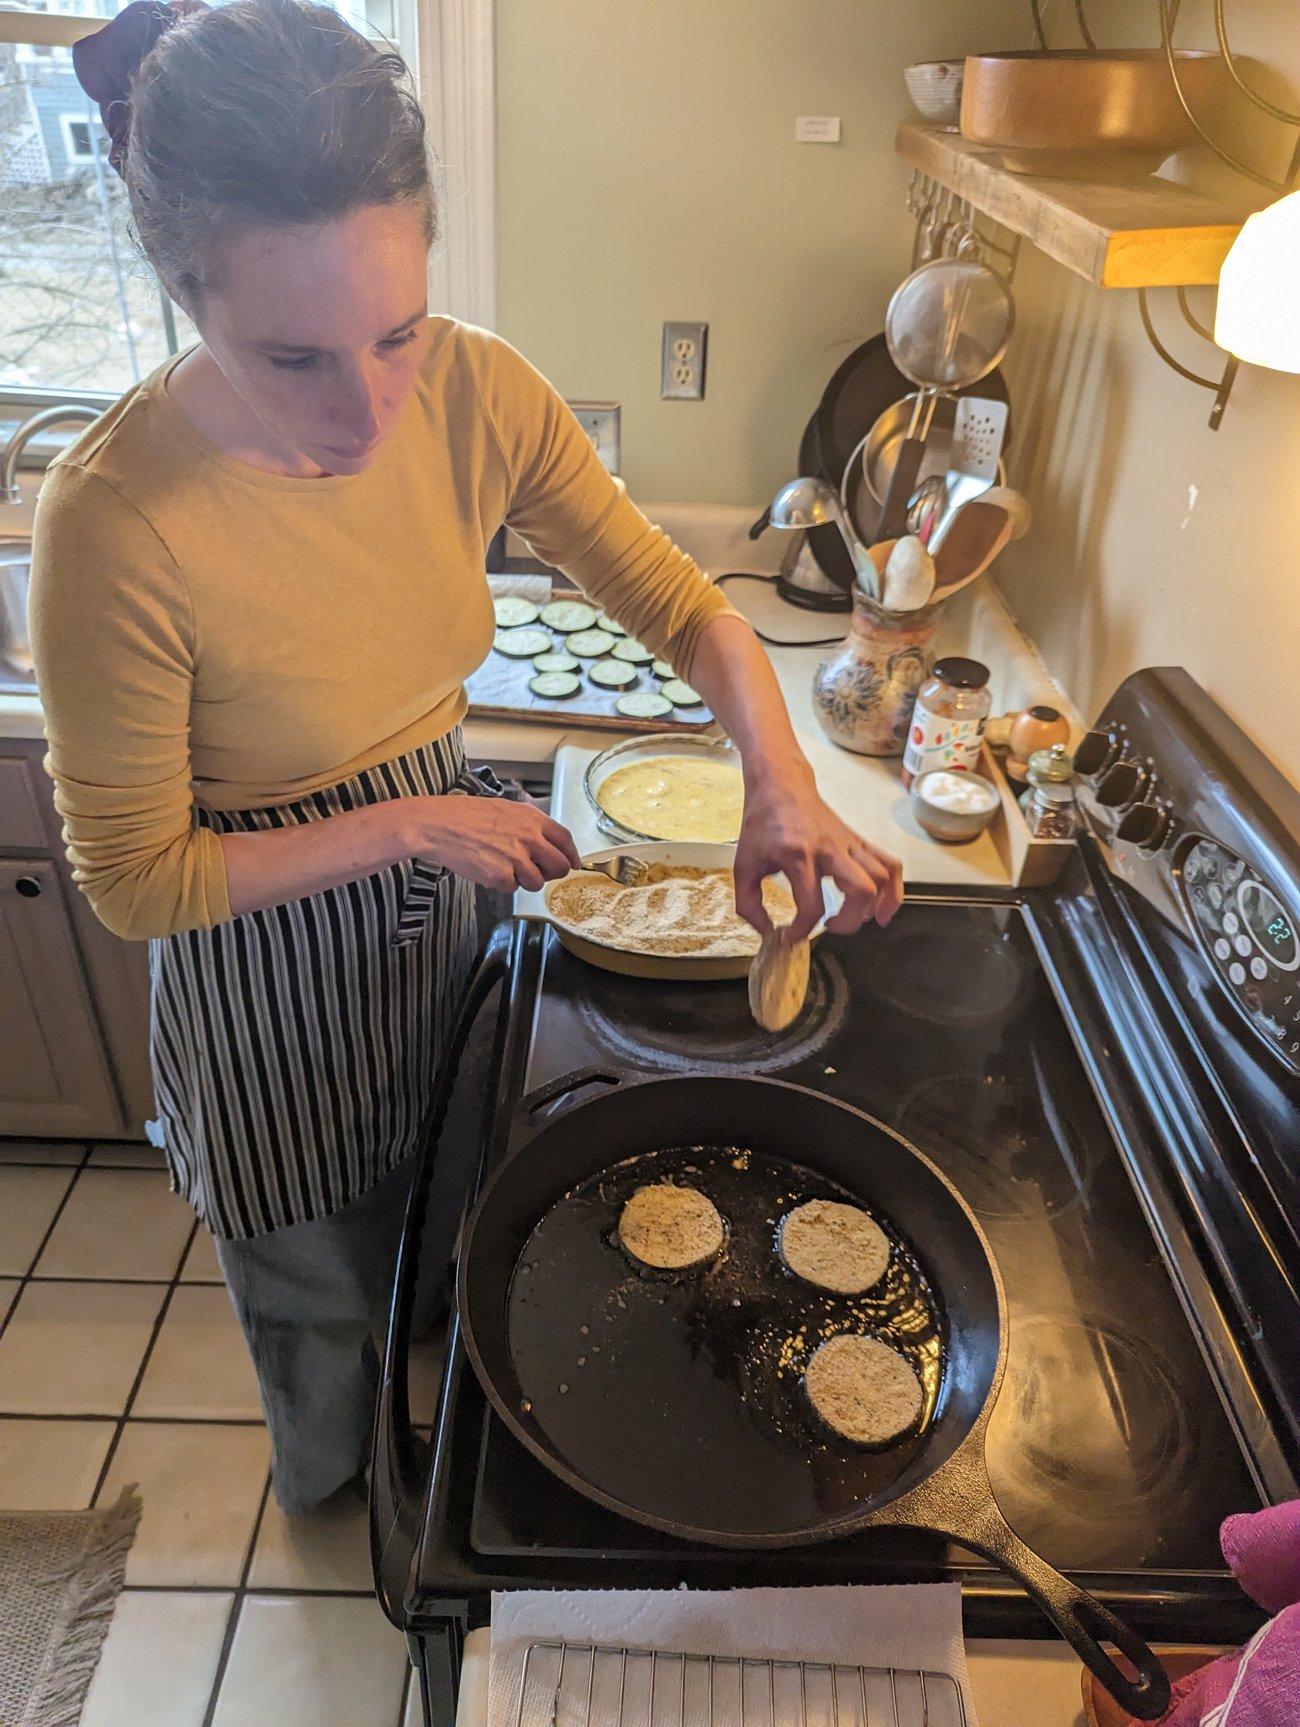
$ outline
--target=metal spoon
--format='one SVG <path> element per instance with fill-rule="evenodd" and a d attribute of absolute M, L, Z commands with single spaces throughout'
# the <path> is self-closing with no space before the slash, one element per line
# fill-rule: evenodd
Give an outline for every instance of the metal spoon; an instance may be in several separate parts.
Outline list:
<path fill-rule="evenodd" d="M 921 539 L 923 544 L 927 544 L 937 522 L 942 515 L 947 495 L 946 476 L 936 473 L 922 480 L 909 500 L 906 522 L 907 533 Z"/>
<path fill-rule="evenodd" d="M 776 495 L 770 510 L 770 526 L 780 529 L 804 530 L 832 524 L 838 527 L 855 568 L 859 583 L 873 599 L 880 599 L 876 573 L 833 488 L 821 479 L 802 477 L 789 483 Z"/>

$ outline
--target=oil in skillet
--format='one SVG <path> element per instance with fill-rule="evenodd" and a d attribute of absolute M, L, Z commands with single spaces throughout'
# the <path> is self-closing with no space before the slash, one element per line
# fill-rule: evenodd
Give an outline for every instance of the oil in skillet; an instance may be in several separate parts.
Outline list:
<path fill-rule="evenodd" d="M 630 1160 L 566 1194 L 534 1230 L 511 1287 L 511 1344 L 523 1394 L 533 1402 L 533 1418 L 577 1472 L 632 1503 L 660 1496 L 659 1512 L 672 1516 L 686 1474 L 701 1505 L 726 1498 L 742 1521 L 740 1479 L 765 1480 L 772 1502 L 796 1494 L 817 1507 L 859 1501 L 891 1484 L 916 1452 L 934 1412 L 943 1364 L 943 1315 L 923 1270 L 886 1218 L 876 1217 L 892 1244 L 886 1276 L 866 1294 L 848 1298 L 814 1289 L 785 1270 L 776 1247 L 780 1222 L 793 1207 L 811 1199 L 859 1200 L 808 1168 L 733 1147 L 683 1147 Z M 843 1331 L 873 1334 L 905 1354 L 925 1386 L 925 1403 L 915 1432 L 874 1453 L 838 1438 L 818 1421 L 806 1398 L 802 1375 L 817 1344 Z M 727 1240 L 720 1256 L 696 1272 L 667 1274 L 636 1267 L 617 1243 L 621 1205 L 642 1185 L 666 1180 L 698 1187 L 727 1219 Z M 608 1427 L 622 1418 L 638 1430 L 611 1446 Z M 645 1477 L 655 1463 L 677 1490 Z"/>

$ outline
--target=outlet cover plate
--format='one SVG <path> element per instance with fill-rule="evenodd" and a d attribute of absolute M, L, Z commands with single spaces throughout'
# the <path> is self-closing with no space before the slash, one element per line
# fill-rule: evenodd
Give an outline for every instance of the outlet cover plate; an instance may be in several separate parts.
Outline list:
<path fill-rule="evenodd" d="M 704 398 L 708 324 L 701 322 L 664 322 L 661 358 L 661 398 L 668 400 L 700 400 Z"/>
<path fill-rule="evenodd" d="M 582 426 L 603 464 L 611 474 L 619 474 L 621 458 L 621 405 L 615 402 L 570 401 L 568 405 Z"/>

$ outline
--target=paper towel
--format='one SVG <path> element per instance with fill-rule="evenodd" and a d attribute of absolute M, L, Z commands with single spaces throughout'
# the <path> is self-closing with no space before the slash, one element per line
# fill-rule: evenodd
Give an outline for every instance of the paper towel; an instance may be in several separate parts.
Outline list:
<path fill-rule="evenodd" d="M 976 1727 L 962 1638 L 960 1585 L 954 1584 L 702 1591 L 507 1592 L 493 1596 L 488 1727 L 516 1727 L 525 1654 L 530 1644 L 547 1641 L 671 1651 L 695 1655 L 727 1655 L 948 1673 L 961 1685 L 967 1727 Z M 730 1706 L 718 1710 L 731 1727 L 739 1720 L 734 1678 L 730 1679 Z M 841 1699 L 841 1724 L 861 1720 L 861 1710 Z M 932 1698 L 933 1727 L 942 1727 L 942 1715 Z M 537 1710 L 530 1690 L 529 1723 Z M 767 1720 L 760 1705 L 757 1718 L 760 1727 Z M 573 1727 L 566 1715 L 559 1727 Z M 691 1708 L 684 1727 L 692 1727 Z"/>

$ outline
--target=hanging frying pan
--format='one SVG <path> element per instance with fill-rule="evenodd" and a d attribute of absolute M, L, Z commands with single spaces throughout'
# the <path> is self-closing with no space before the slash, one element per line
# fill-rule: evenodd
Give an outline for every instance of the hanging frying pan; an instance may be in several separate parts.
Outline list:
<path fill-rule="evenodd" d="M 781 1548 L 831 1540 L 870 1528 L 907 1527 L 937 1532 L 988 1558 L 1021 1582 L 1110 1693 L 1133 1715 L 1153 1720 L 1168 1706 L 1169 1686 L 1155 1655 L 1112 1612 L 1041 1560 L 1007 1525 L 994 1499 L 985 1459 L 985 1434 L 1001 1384 L 1007 1352 L 1007 1319 L 1000 1278 L 976 1218 L 943 1174 L 900 1136 L 853 1108 L 784 1082 L 752 1078 L 673 1078 L 610 1086 L 594 1100 L 563 1109 L 572 1076 L 524 1102 L 529 1121 L 552 1112 L 532 1138 L 492 1176 L 466 1228 L 458 1268 L 458 1304 L 467 1347 L 478 1377 L 499 1415 L 522 1444 L 566 1484 L 619 1514 L 691 1541 L 727 1548 Z M 791 1327 L 783 1378 L 755 1343 L 772 1331 L 771 1292 L 756 1295 L 739 1270 L 773 1257 L 768 1217 L 790 1193 L 857 1200 L 894 1235 L 895 1252 L 934 1293 L 936 1355 L 927 1411 L 916 1430 L 885 1450 L 863 1451 L 802 1422 L 790 1397 L 801 1388 L 798 1335 Z M 734 1238 L 712 1271 L 675 1284 L 639 1278 L 614 1236 L 623 1199 L 656 1167 L 672 1148 L 697 1148 L 694 1182 L 718 1194 Z M 759 1183 L 777 1167 L 786 1186 L 751 1218 L 737 1165 L 698 1148 L 730 1148 Z M 1113 1643 L 1138 1671 L 1130 1680 L 1099 1641 Z M 830 1329 L 851 1329 L 841 1310 L 831 1308 Z"/>

